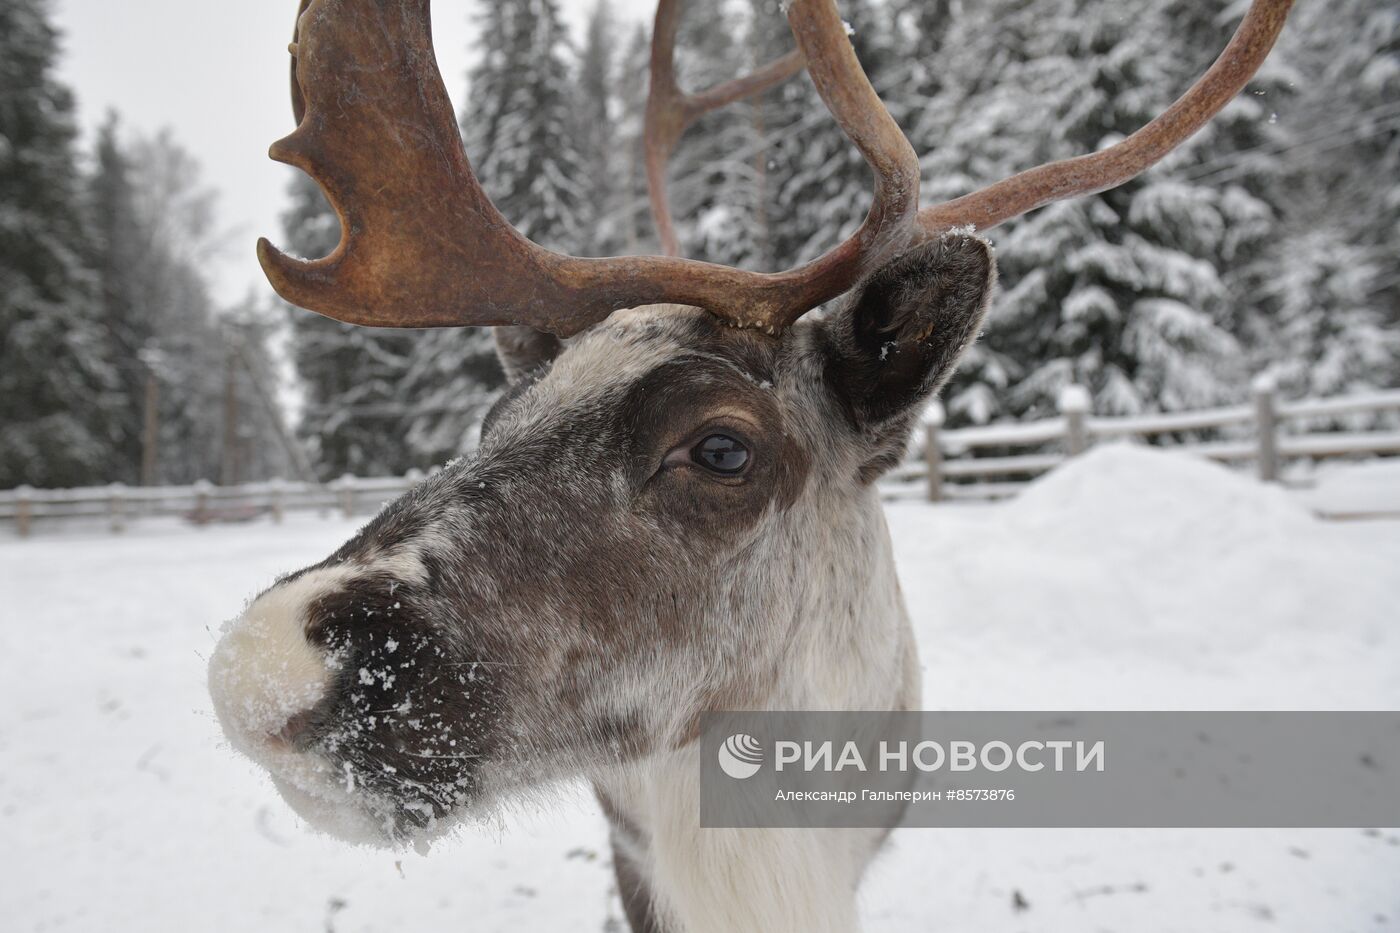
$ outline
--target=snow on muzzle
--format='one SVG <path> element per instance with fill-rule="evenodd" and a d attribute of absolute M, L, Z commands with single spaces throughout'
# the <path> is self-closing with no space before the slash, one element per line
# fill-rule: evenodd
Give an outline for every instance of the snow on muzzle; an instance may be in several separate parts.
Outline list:
<path fill-rule="evenodd" d="M 444 817 L 476 798 L 479 771 L 497 741 L 499 684 L 491 666 L 452 646 L 459 641 L 437 617 L 435 601 L 417 581 L 343 564 L 308 570 L 266 590 L 226 629 L 209 663 L 209 686 L 216 714 L 232 746 L 268 770 L 286 801 L 314 827 L 350 840 L 394 843 L 422 837 L 445 825 Z"/>

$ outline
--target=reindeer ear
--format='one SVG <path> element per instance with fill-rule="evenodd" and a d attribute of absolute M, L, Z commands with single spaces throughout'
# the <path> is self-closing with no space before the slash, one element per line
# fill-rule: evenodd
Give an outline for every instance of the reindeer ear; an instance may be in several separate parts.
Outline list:
<path fill-rule="evenodd" d="M 562 349 L 562 342 L 554 335 L 526 326 L 509 325 L 495 327 L 497 354 L 503 368 L 508 384 L 514 384 L 525 375 L 552 361 Z"/>
<path fill-rule="evenodd" d="M 827 323 L 831 354 L 828 366 L 828 382 L 846 404 L 860 428 L 870 429 L 912 412 L 948 380 L 963 352 L 977 337 L 995 285 L 996 271 L 989 243 L 973 235 L 946 234 L 939 239 L 915 247 L 877 270 L 855 288 L 847 304 Z"/>

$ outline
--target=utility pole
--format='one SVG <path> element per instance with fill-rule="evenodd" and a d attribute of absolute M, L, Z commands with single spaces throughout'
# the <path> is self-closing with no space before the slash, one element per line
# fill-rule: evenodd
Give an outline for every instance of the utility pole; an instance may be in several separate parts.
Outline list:
<path fill-rule="evenodd" d="M 158 416 L 159 394 L 159 382 L 154 370 L 148 370 L 145 387 L 143 421 L 142 459 L 141 464 L 141 486 L 155 486 L 159 422 Z"/>
<path fill-rule="evenodd" d="M 221 457 L 221 485 L 228 486 L 235 485 L 239 480 L 238 455 L 238 431 L 239 405 L 237 387 L 238 358 L 237 345 L 238 338 L 231 328 L 225 328 L 226 338 L 229 342 L 226 349 L 224 399 L 224 418 Z"/>
<path fill-rule="evenodd" d="M 305 480 L 313 480 L 314 476 L 305 454 L 288 432 L 281 412 L 262 380 L 252 358 L 248 355 L 246 345 L 240 341 L 235 348 L 243 369 L 279 440 L 298 479 Z"/>
<path fill-rule="evenodd" d="M 143 406 L 143 424 L 140 481 L 142 486 L 155 486 L 157 478 L 159 433 L 159 406 L 160 390 L 159 369 L 162 359 L 161 350 L 152 342 L 138 350 L 138 355 L 147 370 Z"/>

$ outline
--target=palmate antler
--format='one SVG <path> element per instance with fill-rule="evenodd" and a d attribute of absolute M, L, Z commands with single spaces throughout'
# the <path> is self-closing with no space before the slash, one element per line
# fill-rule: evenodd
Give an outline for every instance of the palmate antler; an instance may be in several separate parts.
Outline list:
<path fill-rule="evenodd" d="M 297 166 L 319 181 L 342 221 L 342 241 L 327 258 L 294 260 L 260 239 L 258 256 L 273 287 L 287 301 L 347 323 L 402 327 L 520 324 L 565 337 L 623 308 L 666 302 L 700 306 L 733 324 L 777 333 L 811 309 L 840 294 L 891 255 L 957 226 L 989 227 L 1054 201 L 1106 190 L 1133 178 L 1197 131 L 1243 88 L 1266 57 L 1282 27 L 1293 0 L 1255 0 L 1228 45 L 1206 74 L 1160 116 L 1124 140 L 1100 152 L 1037 167 L 949 202 L 920 210 L 918 157 L 863 73 L 833 0 L 791 0 L 786 11 L 798 50 L 752 74 L 696 95 L 682 94 L 672 75 L 677 16 L 676 0 L 660 0 L 656 20 L 646 134 L 649 189 L 663 249 L 677 251 L 664 189 L 664 165 L 684 129 L 704 112 L 789 78 L 804 62 L 822 101 L 874 171 L 873 205 L 858 231 L 818 259 L 789 271 L 765 274 L 667 256 L 579 258 L 548 251 L 516 232 L 486 196 L 468 164 L 453 110 L 434 59 L 428 0 L 303 0 L 293 50 L 294 106 L 300 126 L 271 149 L 272 158 Z"/>

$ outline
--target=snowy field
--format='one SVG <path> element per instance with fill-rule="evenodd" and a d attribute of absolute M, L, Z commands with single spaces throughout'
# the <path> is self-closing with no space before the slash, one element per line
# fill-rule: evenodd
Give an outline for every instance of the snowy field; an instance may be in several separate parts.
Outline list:
<path fill-rule="evenodd" d="M 308 833 L 278 800 L 264 775 L 224 748 L 204 690 L 204 662 L 219 624 L 277 574 L 321 558 L 353 531 L 351 523 L 300 516 L 279 527 L 265 524 L 199 530 L 151 523 L 117 538 L 96 531 L 0 541 L 0 930 L 186 931 L 595 931 L 624 929 L 611 885 L 603 822 L 582 792 L 491 833 L 471 831 L 422 856 L 353 849 Z M 1042 480 L 1015 502 L 996 506 L 890 505 L 890 520 L 924 660 L 928 709 L 1400 709 L 1400 521 L 1318 522 L 1308 512 L 1313 503 L 1220 468 L 1173 455 L 1110 447 L 1096 451 Z M 1400 829 L 1334 831 L 902 830 L 874 867 L 862 892 L 870 931 L 1132 931 L 1392 931 L 1400 928 Z M 1400 472 L 1388 465 L 1356 473 L 1372 492 L 1397 498 Z M 1358 484 L 1337 484 L 1331 495 L 1356 499 Z"/>

